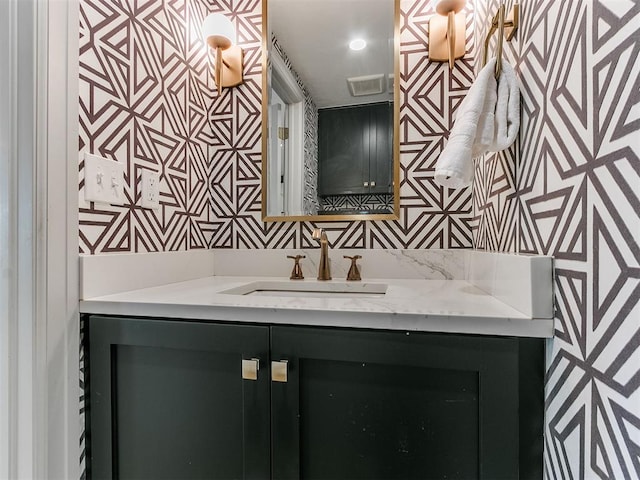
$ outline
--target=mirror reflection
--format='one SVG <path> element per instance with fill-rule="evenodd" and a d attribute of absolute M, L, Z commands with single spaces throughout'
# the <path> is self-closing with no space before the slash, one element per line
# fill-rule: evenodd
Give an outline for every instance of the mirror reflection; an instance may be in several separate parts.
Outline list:
<path fill-rule="evenodd" d="M 265 8 L 264 45 L 267 49 L 263 83 L 263 220 L 315 219 L 324 220 L 340 219 L 363 215 L 368 219 L 396 218 L 398 206 L 398 147 L 396 127 L 398 120 L 397 104 L 398 92 L 394 80 L 398 70 L 397 48 L 394 36 L 397 14 L 396 0 L 267 0 Z"/>

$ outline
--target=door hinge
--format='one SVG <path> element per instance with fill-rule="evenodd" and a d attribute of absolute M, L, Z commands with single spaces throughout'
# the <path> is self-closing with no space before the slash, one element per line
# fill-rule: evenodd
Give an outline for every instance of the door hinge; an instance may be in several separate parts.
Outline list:
<path fill-rule="evenodd" d="M 281 140 L 288 140 L 289 136 L 289 128 L 287 127 L 278 127 L 278 138 Z"/>

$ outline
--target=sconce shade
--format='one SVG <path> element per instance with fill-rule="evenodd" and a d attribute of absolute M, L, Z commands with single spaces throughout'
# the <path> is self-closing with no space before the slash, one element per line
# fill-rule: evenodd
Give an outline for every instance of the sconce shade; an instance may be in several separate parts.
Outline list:
<path fill-rule="evenodd" d="M 210 47 L 214 48 L 227 49 L 236 42 L 236 31 L 231 21 L 225 16 L 219 13 L 215 13 L 207 16 L 204 20 L 202 28 L 202 31 L 204 39 Z"/>
<path fill-rule="evenodd" d="M 214 75 L 218 92 L 220 95 L 223 87 L 231 87 L 239 85 L 243 82 L 243 51 L 241 47 L 235 45 L 236 39 L 236 31 L 230 19 L 223 15 L 218 13 L 214 13 L 207 16 L 204 20 L 202 27 L 202 34 L 207 45 L 215 50 L 215 70 Z"/>
<path fill-rule="evenodd" d="M 446 16 L 452 11 L 457 14 L 463 9 L 466 3 L 466 0 L 439 0 L 435 7 L 436 12 L 441 15 Z"/>

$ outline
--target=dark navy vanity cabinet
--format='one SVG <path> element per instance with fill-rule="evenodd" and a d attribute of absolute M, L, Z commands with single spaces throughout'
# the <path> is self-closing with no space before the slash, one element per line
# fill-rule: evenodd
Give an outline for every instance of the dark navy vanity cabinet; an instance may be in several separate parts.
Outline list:
<path fill-rule="evenodd" d="M 393 194 L 392 174 L 393 158 L 393 104 L 386 102 L 366 105 L 320 109 L 318 113 L 318 192 L 320 196 L 354 194 Z"/>
<path fill-rule="evenodd" d="M 468 479 L 494 479 L 542 478 L 543 372 L 543 340 L 536 339 L 306 327 L 211 323 L 196 321 L 93 316 L 84 318 L 89 340 L 87 390 L 88 472 L 90 478 L 149 479 Z"/>

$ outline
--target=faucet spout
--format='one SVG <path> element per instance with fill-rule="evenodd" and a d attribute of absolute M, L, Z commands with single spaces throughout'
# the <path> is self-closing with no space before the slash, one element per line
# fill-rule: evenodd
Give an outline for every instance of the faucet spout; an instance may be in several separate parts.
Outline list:
<path fill-rule="evenodd" d="M 321 228 L 315 228 L 311 237 L 316 240 L 320 243 L 320 257 L 317 280 L 331 280 L 330 266 L 329 261 L 328 248 L 329 244 L 327 236 L 325 231 Z"/>

